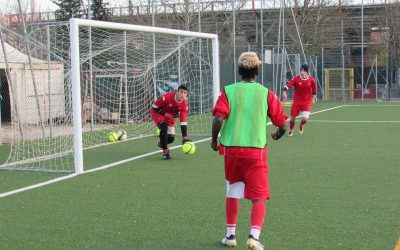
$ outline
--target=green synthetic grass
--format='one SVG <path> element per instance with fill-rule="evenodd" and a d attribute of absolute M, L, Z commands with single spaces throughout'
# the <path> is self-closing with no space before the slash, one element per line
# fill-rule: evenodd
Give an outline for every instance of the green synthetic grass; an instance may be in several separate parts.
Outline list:
<path fill-rule="evenodd" d="M 223 158 L 209 148 L 209 141 L 197 144 L 196 154 L 192 156 L 183 155 L 179 149 L 172 150 L 172 161 L 162 161 L 159 153 L 105 170 L 87 174 L 51 185 L 6 197 L 0 199 L 0 233 L 2 237 L 0 249 L 225 249 L 219 243 L 225 233 Z M 267 249 L 393 249 L 400 235 L 400 143 L 399 123 L 336 122 L 341 121 L 400 121 L 400 106 L 379 106 L 375 103 L 366 103 L 359 106 L 344 107 L 312 115 L 310 123 L 306 125 L 304 135 L 300 136 L 297 131 L 293 137 L 285 137 L 278 141 L 269 140 L 269 177 L 271 193 L 271 200 L 267 202 L 267 217 L 260 239 Z M 85 170 L 157 150 L 154 144 L 156 137 L 133 142 L 120 143 L 85 152 Z M 55 177 L 61 174 L 0 171 L 0 193 Z M 243 250 L 249 227 L 250 201 L 244 200 L 240 203 L 237 233 L 239 248 Z M 313 107 L 315 111 L 337 106 L 344 103 L 319 103 Z M 269 125 L 269 133 L 276 129 Z M 176 145 L 181 141 L 178 137 Z"/>

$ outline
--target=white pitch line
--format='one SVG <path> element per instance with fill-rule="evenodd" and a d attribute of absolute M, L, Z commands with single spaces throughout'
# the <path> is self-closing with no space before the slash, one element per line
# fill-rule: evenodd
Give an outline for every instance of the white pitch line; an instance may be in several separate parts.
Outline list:
<path fill-rule="evenodd" d="M 57 178 L 47 181 L 39 183 L 33 185 L 18 189 L 10 191 L 4 193 L 0 193 L 0 198 L 16 194 L 22 192 L 38 188 L 58 182 L 72 178 L 78 176 L 79 174 L 74 173 L 69 175 Z M 144 154 L 134 157 L 102 166 L 97 168 L 91 169 L 83 172 L 81 175 L 83 174 L 90 173 L 106 169 L 122 164 L 135 160 L 143 158 L 152 155 L 156 154 L 161 152 L 161 150 L 157 150 L 149 153 Z M 335 107 L 323 110 L 317 111 L 310 114 L 314 114 L 328 111 L 339 108 L 344 107 L 344 105 L 340 105 Z M 207 141 L 211 139 L 211 137 L 203 139 L 202 140 L 194 141 L 196 143 Z M 178 146 L 171 147 L 171 149 L 175 149 L 181 147 L 181 145 L 176 145 Z M 271 125 L 273 123 L 269 122 L 268 121 L 267 125 Z"/>
<path fill-rule="evenodd" d="M 312 115 L 319 113 L 328 111 L 333 110 L 339 108 L 345 107 L 347 105 L 340 105 L 335 107 L 334 107 L 322 110 L 320 110 L 315 112 L 309 113 Z"/>
<path fill-rule="evenodd" d="M 36 184 L 22 188 L 18 189 L 3 193 L 0 193 L 0 198 L 12 195 L 18 193 L 33 189 L 48 185 L 54 183 L 68 179 L 76 176 L 79 175 L 75 173 L 65 176 L 64 176 L 47 181 Z"/>
<path fill-rule="evenodd" d="M 29 190 L 41 187 L 48 185 L 65 180 L 78 176 L 79 174 L 74 173 L 66 176 L 59 177 L 51 180 L 39 183 L 33 185 L 18 189 L 10 191 L 4 193 L 0 193 L 0 198 L 8 196 Z M 144 154 L 134 157 L 130 158 L 100 167 L 92 169 L 85 171 L 80 174 L 84 174 L 98 171 L 106 169 L 122 164 L 135 160 L 142 158 L 162 152 L 161 150 L 157 150 L 149 153 Z M 205 138 L 207 139 L 197 140 L 199 141 L 194 141 L 194 143 L 198 143 L 206 141 L 212 139 L 210 138 Z M 171 147 L 171 149 L 174 149 L 182 147 L 181 145 L 179 145 Z"/>
<path fill-rule="evenodd" d="M 400 121 L 365 121 L 361 120 L 357 121 L 358 120 L 347 121 L 331 120 L 309 120 L 312 122 L 329 123 L 400 123 Z"/>
<path fill-rule="evenodd" d="M 383 105 L 375 104 L 367 104 L 363 105 L 359 104 L 346 104 L 342 106 L 351 107 L 400 107 L 400 104 L 381 104 Z"/>
<path fill-rule="evenodd" d="M 328 111 L 339 108 L 345 107 L 347 105 L 341 105 L 339 106 L 338 106 L 322 110 L 321 110 L 314 112 L 310 113 L 310 115 L 313 115 L 319 113 Z M 272 124 L 272 122 L 267 122 L 267 126 Z M 301 117 L 300 115 L 295 118 L 297 118 Z M 288 121 L 290 120 L 290 116 L 287 120 Z"/>
<path fill-rule="evenodd" d="M 102 170 L 113 167 L 117 165 L 123 164 L 128 162 L 142 158 L 152 155 L 162 152 L 162 150 L 158 150 L 148 153 L 144 154 L 134 157 L 120 161 L 105 165 L 104 166 L 93 169 L 88 170 L 83 172 L 84 173 L 96 172 L 97 171 Z M 194 141 L 194 143 L 198 143 L 212 139 L 210 138 L 206 138 L 205 139 Z M 174 149 L 182 147 L 182 145 L 178 145 L 170 148 L 170 149 Z"/>

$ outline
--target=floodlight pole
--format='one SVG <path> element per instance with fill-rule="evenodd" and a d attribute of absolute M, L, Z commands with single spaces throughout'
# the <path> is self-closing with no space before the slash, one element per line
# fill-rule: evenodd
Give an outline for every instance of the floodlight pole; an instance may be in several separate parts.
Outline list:
<path fill-rule="evenodd" d="M 265 86 L 264 83 L 264 41 L 263 36 L 264 38 L 263 27 L 263 6 L 264 0 L 261 0 L 261 11 L 260 15 L 261 23 L 260 29 L 261 39 L 261 63 L 262 61 L 261 68 L 261 84 Z"/>
<path fill-rule="evenodd" d="M 49 112 L 49 128 L 50 138 L 52 138 L 53 123 L 52 112 L 52 105 L 51 96 L 52 92 L 51 85 L 51 66 L 50 62 L 51 58 L 50 54 L 51 48 L 50 31 L 48 25 L 46 28 L 47 43 L 47 47 L 48 51 L 47 55 L 48 79 L 48 88 L 49 96 L 48 94 Z"/>
<path fill-rule="evenodd" d="M 152 34 L 153 42 L 153 80 L 154 96 L 154 100 L 157 100 L 157 74 L 156 55 L 156 49 L 155 44 L 156 42 L 155 33 Z M 155 15 L 154 0 L 151 1 L 152 9 L 152 27 L 155 27 Z"/>
<path fill-rule="evenodd" d="M 233 32 L 232 31 L 233 39 L 232 37 L 233 43 L 233 58 L 234 64 L 233 62 L 234 70 L 234 82 L 238 81 L 237 80 L 236 74 L 237 76 L 236 62 L 236 27 L 236 19 L 235 4 L 235 0 L 232 0 L 232 8 L 233 26 L 232 28 Z"/>
<path fill-rule="evenodd" d="M 202 62 L 201 58 L 202 54 L 202 40 L 203 39 L 199 38 L 199 80 L 201 84 L 203 82 L 202 77 Z M 201 32 L 201 19 L 200 4 L 200 0 L 198 0 L 198 32 Z M 204 89 L 200 88 L 200 112 L 202 115 L 203 111 L 203 90 Z"/>
<path fill-rule="evenodd" d="M 361 90 L 362 102 L 364 99 L 364 1 L 362 0 L 361 3 L 361 85 L 362 89 Z"/>
<path fill-rule="evenodd" d="M 90 7 L 91 3 L 90 5 L 90 0 L 86 1 L 88 2 L 87 10 L 88 14 L 87 15 L 87 19 L 91 20 L 89 19 L 91 19 Z"/>
<path fill-rule="evenodd" d="M 125 123 L 128 124 L 130 108 L 129 109 L 128 83 L 128 60 L 127 55 L 128 51 L 127 46 L 127 34 L 125 30 L 123 33 L 124 51 L 124 78 L 125 96 Z"/>

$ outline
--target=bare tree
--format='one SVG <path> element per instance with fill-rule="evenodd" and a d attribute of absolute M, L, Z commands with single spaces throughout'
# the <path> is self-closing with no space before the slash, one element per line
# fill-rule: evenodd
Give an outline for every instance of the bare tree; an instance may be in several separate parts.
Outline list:
<path fill-rule="evenodd" d="M 389 4 L 385 6 L 385 20 L 382 20 L 382 25 L 385 29 L 381 33 L 385 32 L 389 35 L 386 36 L 389 51 L 389 55 L 391 55 L 392 65 L 395 69 L 400 67 L 400 9 L 400 2 L 397 0 L 396 2 Z"/>
<path fill-rule="evenodd" d="M 297 51 L 301 51 L 300 43 L 304 44 L 305 53 L 319 53 L 322 47 L 335 41 L 340 41 L 340 16 L 338 10 L 337 5 L 332 3 L 330 0 L 304 0 L 301 4 L 296 0 L 294 6 L 287 5 L 285 16 L 285 33 L 292 42 L 288 44 L 288 48 Z"/>

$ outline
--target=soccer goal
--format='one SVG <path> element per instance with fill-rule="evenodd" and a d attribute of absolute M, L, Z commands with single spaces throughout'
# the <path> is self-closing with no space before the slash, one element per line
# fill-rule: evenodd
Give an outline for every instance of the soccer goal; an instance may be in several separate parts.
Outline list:
<path fill-rule="evenodd" d="M 149 112 L 152 104 L 159 95 L 169 91 L 176 91 L 180 83 L 189 86 L 189 106 L 188 129 L 191 136 L 201 136 L 210 135 L 211 111 L 219 93 L 219 72 L 218 35 L 161 28 L 79 19 L 71 19 L 69 23 L 47 24 L 27 27 L 27 33 L 23 34 L 2 26 L 0 37 L 4 63 L 0 62 L 0 68 L 5 70 L 8 100 L 7 110 L 10 115 L 8 121 L 0 123 L 5 135 L 2 141 L 11 145 L 10 154 L 7 161 L 0 165 L 0 169 L 18 169 L 40 171 L 84 172 L 83 153 L 85 149 L 108 145 L 107 136 L 110 132 L 122 129 L 128 133 L 128 140 L 154 136 L 156 129 Z M 20 53 L 22 66 L 18 68 L 11 59 L 11 53 Z"/>

